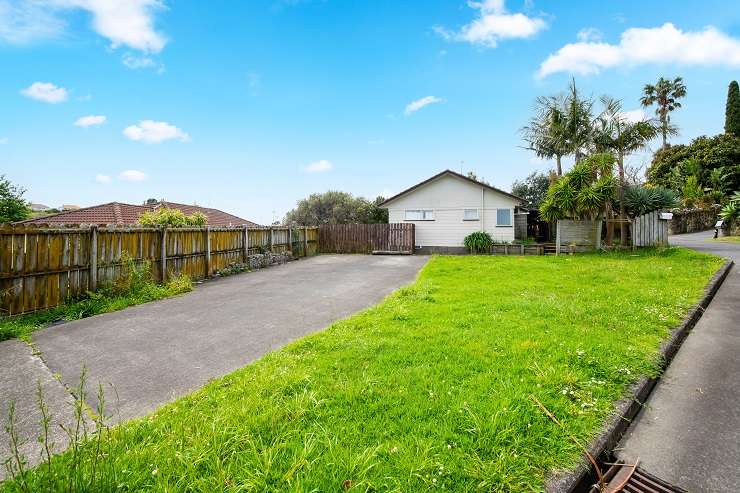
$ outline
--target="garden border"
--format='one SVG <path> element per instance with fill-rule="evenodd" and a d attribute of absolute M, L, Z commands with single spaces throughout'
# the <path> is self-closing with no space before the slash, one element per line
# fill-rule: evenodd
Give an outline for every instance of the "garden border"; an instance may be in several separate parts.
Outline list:
<path fill-rule="evenodd" d="M 588 448 L 590 454 L 598 461 L 605 458 L 605 454 L 616 446 L 639 412 L 661 377 L 651 378 L 643 376 L 638 381 L 631 385 L 628 394 L 632 397 L 626 397 L 618 401 L 615 407 L 616 411 L 602 431 L 590 444 Z M 706 287 L 702 298 L 688 313 L 682 322 L 661 345 L 660 354 L 663 360 L 660 370 L 665 370 L 670 364 L 683 342 L 699 320 L 721 286 L 734 264 L 733 260 L 727 260 L 715 273 Z M 545 489 L 548 493 L 586 491 L 591 485 L 584 485 L 584 481 L 589 481 L 594 470 L 584 457 L 581 463 L 573 470 L 556 472 L 546 480 Z"/>

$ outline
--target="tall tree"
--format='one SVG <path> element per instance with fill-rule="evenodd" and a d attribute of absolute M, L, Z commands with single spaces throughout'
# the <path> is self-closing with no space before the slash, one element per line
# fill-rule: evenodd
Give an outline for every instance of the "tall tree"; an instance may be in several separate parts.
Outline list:
<path fill-rule="evenodd" d="M 527 200 L 527 206 L 533 208 L 538 208 L 540 204 L 544 199 L 550 184 L 550 179 L 548 175 L 541 172 L 536 171 L 529 174 L 523 181 L 515 180 L 512 186 L 512 193 L 517 196 Z"/>
<path fill-rule="evenodd" d="M 726 105 L 725 122 L 725 133 L 732 134 L 740 137 L 740 88 L 737 81 L 732 81 L 729 85 Z"/>
<path fill-rule="evenodd" d="M 549 96 L 551 97 L 538 97 L 535 104 L 535 114 L 527 125 L 520 130 L 527 149 L 534 151 L 537 157 L 547 159 L 555 159 L 557 176 L 562 176 L 562 158 L 570 153 L 567 135 L 567 123 L 562 98 Z"/>
<path fill-rule="evenodd" d="M 573 78 L 565 95 L 538 97 L 535 106 L 535 115 L 531 118 L 529 123 L 521 129 L 523 139 L 527 145 L 526 148 L 534 151 L 538 157 L 548 159 L 555 159 L 557 175 L 562 177 L 562 157 L 573 154 L 577 163 L 585 156 L 591 139 L 593 100 L 581 96 Z"/>
<path fill-rule="evenodd" d="M 576 86 L 575 79 L 572 79 L 569 85 L 568 92 L 565 97 L 565 115 L 566 113 L 568 147 L 570 151 L 574 156 L 576 164 L 586 155 L 588 148 L 592 141 L 593 117 L 592 113 L 593 101 L 591 98 L 583 97 Z"/>
<path fill-rule="evenodd" d="M 623 114 L 621 101 L 605 96 L 600 99 L 604 108 L 596 120 L 593 143 L 597 151 L 609 151 L 615 155 L 618 172 L 618 188 L 620 212 L 620 237 L 624 242 L 625 236 L 625 222 L 626 216 L 624 198 L 626 184 L 625 175 L 625 157 L 635 152 L 646 148 L 649 142 L 657 136 L 659 126 L 653 121 L 644 121 L 630 122 Z"/>
<path fill-rule="evenodd" d="M 288 212 L 283 220 L 285 224 L 311 225 L 330 224 L 365 223 L 388 223 L 387 210 L 381 209 L 377 206 L 385 200 L 381 197 L 377 197 L 373 203 L 362 197 L 355 197 L 349 193 L 337 191 L 329 191 L 321 194 L 316 193 L 298 202 L 296 208 Z"/>
<path fill-rule="evenodd" d="M 30 210 L 26 201 L 23 199 L 24 189 L 15 185 L 3 176 L 5 175 L 0 175 L 0 224 L 24 220 L 30 216 Z"/>
<path fill-rule="evenodd" d="M 667 136 L 676 134 L 676 127 L 670 124 L 670 113 L 682 106 L 679 99 L 686 96 L 686 87 L 681 77 L 677 77 L 672 80 L 665 79 L 661 76 L 656 84 L 645 84 L 643 91 L 643 95 L 641 98 L 641 105 L 646 108 L 656 104 L 655 112 L 660 122 L 660 132 L 662 136 L 662 148 L 668 147 Z"/>

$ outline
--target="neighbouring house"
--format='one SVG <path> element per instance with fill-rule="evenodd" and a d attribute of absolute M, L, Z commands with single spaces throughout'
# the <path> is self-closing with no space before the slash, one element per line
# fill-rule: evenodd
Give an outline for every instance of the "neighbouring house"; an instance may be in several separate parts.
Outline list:
<path fill-rule="evenodd" d="M 42 212 L 47 211 L 51 209 L 52 208 L 44 204 L 36 203 L 30 203 L 29 206 L 32 212 Z"/>
<path fill-rule="evenodd" d="M 463 240 L 468 234 L 478 231 L 487 231 L 496 242 L 507 242 L 526 238 L 527 212 L 523 207 L 525 200 L 512 194 L 450 170 L 446 170 L 429 178 L 384 201 L 379 206 L 389 210 L 389 223 L 415 223 L 415 241 L 417 253 L 461 253 L 465 251 Z"/>
<path fill-rule="evenodd" d="M 238 226 L 261 227 L 256 223 L 216 209 L 164 201 L 149 202 L 144 205 L 138 205 L 114 202 L 88 207 L 80 208 L 46 216 L 25 220 L 19 223 L 26 224 L 73 225 L 85 224 L 106 225 L 133 225 L 138 223 L 139 216 L 147 211 L 155 210 L 162 207 L 181 210 L 185 214 L 189 215 L 195 212 L 200 212 L 206 215 L 210 226 Z"/>

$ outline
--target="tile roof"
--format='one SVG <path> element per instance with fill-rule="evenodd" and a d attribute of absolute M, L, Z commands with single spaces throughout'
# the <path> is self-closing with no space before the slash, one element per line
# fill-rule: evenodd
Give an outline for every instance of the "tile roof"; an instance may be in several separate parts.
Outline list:
<path fill-rule="evenodd" d="M 86 224 L 109 225 L 130 225 L 137 224 L 139 216 L 145 212 L 162 207 L 177 209 L 188 215 L 198 211 L 208 216 L 208 224 L 212 226 L 237 226 L 246 225 L 250 227 L 259 227 L 258 224 L 228 213 L 215 209 L 163 201 L 145 205 L 136 205 L 117 202 L 112 202 L 63 212 L 55 214 L 31 219 L 19 222 L 25 224 L 42 224 L 57 225 Z"/>

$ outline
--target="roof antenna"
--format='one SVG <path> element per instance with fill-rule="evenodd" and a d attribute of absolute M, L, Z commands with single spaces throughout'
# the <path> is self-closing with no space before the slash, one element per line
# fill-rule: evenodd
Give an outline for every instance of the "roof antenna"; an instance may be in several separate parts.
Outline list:
<path fill-rule="evenodd" d="M 464 169 L 463 171 L 464 165 L 464 160 L 461 160 L 460 163 L 460 174 L 464 174 Z"/>

